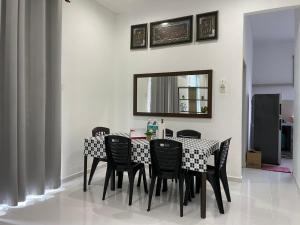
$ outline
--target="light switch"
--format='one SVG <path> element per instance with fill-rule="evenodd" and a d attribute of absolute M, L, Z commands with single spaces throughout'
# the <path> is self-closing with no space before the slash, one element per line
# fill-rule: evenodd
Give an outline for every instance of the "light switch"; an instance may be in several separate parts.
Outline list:
<path fill-rule="evenodd" d="M 219 87 L 220 93 L 226 93 L 226 85 L 227 87 L 226 82 L 223 78 L 221 81 L 220 79 L 220 86 Z"/>

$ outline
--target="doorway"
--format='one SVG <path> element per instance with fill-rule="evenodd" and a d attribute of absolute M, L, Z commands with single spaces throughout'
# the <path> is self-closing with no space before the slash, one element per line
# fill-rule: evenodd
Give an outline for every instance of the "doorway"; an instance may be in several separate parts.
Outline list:
<path fill-rule="evenodd" d="M 257 150 L 261 152 L 263 164 L 272 164 L 277 166 L 286 167 L 292 171 L 293 159 L 293 142 L 294 114 L 295 91 L 294 84 L 294 60 L 297 22 L 296 19 L 296 8 L 288 8 L 286 9 L 275 10 L 264 12 L 259 12 L 245 15 L 244 43 L 243 88 L 244 95 L 243 100 L 243 166 L 246 167 L 246 152 L 249 150 Z"/>

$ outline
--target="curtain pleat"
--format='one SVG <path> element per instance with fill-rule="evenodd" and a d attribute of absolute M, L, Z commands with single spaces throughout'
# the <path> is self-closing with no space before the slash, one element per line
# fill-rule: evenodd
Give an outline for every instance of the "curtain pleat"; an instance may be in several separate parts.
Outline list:
<path fill-rule="evenodd" d="M 168 79 L 168 112 L 171 113 L 178 113 L 179 111 L 179 105 L 178 88 L 178 77 L 174 76 L 169 76 Z"/>
<path fill-rule="evenodd" d="M 58 188 L 60 184 L 61 144 L 60 136 L 61 123 L 60 119 L 61 101 L 60 71 L 61 43 L 61 0 L 1 0 L 1 4 L 0 65 L 0 94 L 0 148 L 1 152 L 0 163 L 0 204 L 17 205 L 18 202 L 25 200 L 27 195 L 33 194 L 38 195 L 44 194 L 46 188 Z"/>
<path fill-rule="evenodd" d="M 57 162 L 61 162 L 61 36 L 62 14 L 61 1 L 47 1 L 47 10 L 46 14 L 47 18 L 47 27 L 50 28 L 46 30 L 46 43 L 48 51 L 46 57 L 48 63 L 46 69 L 46 94 L 47 98 L 46 105 L 46 131 L 45 136 L 46 150 L 45 148 L 46 155 L 45 160 L 46 174 L 46 186 L 49 188 L 56 188 L 60 184 L 61 170 L 60 166 L 57 168 Z"/>
<path fill-rule="evenodd" d="M 178 113 L 179 109 L 178 102 L 178 86 L 177 77 L 175 76 L 165 76 L 161 77 L 152 77 L 151 80 L 151 102 L 150 106 L 151 108 L 151 112 L 162 113 Z"/>
<path fill-rule="evenodd" d="M 28 40 L 26 32 L 27 17 L 26 16 L 26 1 L 20 1 L 19 4 L 18 15 L 19 13 L 18 20 L 18 68 L 18 89 L 17 87 L 18 100 L 17 104 L 19 109 L 17 110 L 18 116 L 17 120 L 18 124 L 17 131 L 17 149 L 18 157 L 16 162 L 18 177 L 17 176 L 18 198 L 14 202 L 20 201 L 24 201 L 26 197 L 26 163 L 24 159 L 26 159 L 26 87 L 27 61 L 26 53 L 27 41 Z"/>

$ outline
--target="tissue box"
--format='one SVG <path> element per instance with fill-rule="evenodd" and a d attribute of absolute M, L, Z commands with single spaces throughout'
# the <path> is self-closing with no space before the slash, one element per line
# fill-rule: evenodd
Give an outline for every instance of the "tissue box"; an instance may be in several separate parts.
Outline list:
<path fill-rule="evenodd" d="M 145 134 L 146 130 L 142 128 L 137 128 L 135 129 L 131 129 L 130 132 L 130 138 L 133 139 L 146 139 L 146 135 Z"/>

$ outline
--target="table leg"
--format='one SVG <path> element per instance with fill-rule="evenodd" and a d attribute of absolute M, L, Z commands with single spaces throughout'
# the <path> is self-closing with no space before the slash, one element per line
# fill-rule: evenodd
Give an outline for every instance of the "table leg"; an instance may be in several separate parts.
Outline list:
<path fill-rule="evenodd" d="M 84 177 L 83 175 L 84 179 L 83 186 L 83 191 L 86 192 L 87 188 L 87 155 L 84 155 Z"/>
<path fill-rule="evenodd" d="M 202 172 L 201 175 L 201 218 L 206 218 L 206 172 Z"/>

